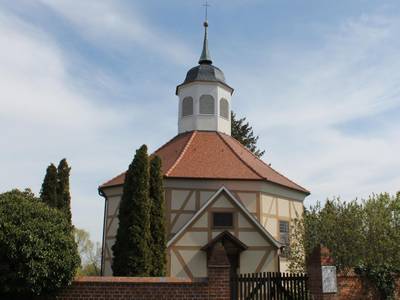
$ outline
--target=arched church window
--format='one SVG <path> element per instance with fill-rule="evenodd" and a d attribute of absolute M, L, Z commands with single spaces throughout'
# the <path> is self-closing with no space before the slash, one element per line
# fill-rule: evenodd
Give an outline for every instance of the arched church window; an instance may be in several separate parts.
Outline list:
<path fill-rule="evenodd" d="M 214 98 L 210 95 L 202 95 L 200 98 L 200 114 L 214 114 Z"/>
<path fill-rule="evenodd" d="M 182 117 L 193 115 L 193 98 L 191 97 L 185 97 L 182 101 Z"/>
<path fill-rule="evenodd" d="M 220 116 L 224 118 L 229 119 L 229 103 L 227 99 L 223 98 L 220 101 Z"/>

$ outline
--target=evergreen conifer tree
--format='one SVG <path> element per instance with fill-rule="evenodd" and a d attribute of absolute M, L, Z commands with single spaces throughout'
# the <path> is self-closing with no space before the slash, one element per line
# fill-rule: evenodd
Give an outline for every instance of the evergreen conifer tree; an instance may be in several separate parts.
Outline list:
<path fill-rule="evenodd" d="M 237 140 L 255 155 L 259 157 L 263 156 L 265 152 L 264 150 L 257 149 L 257 142 L 260 136 L 255 136 L 253 130 L 252 126 L 250 126 L 249 122 L 246 122 L 246 118 L 236 119 L 235 113 L 231 110 L 231 136 Z"/>
<path fill-rule="evenodd" d="M 166 272 L 166 240 L 165 217 L 165 208 L 164 197 L 163 178 L 161 168 L 162 160 L 157 156 L 152 158 L 150 165 L 150 177 L 149 192 L 151 204 L 150 218 L 152 259 L 152 270 L 150 275 L 158 277 L 165 276 Z"/>
<path fill-rule="evenodd" d="M 50 164 L 47 168 L 45 177 L 44 178 L 41 189 L 40 194 L 40 196 L 41 200 L 49 206 L 53 208 L 57 208 L 57 168 L 53 165 L 55 164 Z"/>
<path fill-rule="evenodd" d="M 118 216 L 119 218 L 119 226 L 117 232 L 116 241 L 112 248 L 114 256 L 112 266 L 114 276 L 149 276 L 151 269 L 151 251 L 149 247 L 151 243 L 150 224 L 149 176 L 149 163 L 147 151 L 147 146 L 143 144 L 136 152 L 136 154 L 126 173 L 125 178 Z"/>
<path fill-rule="evenodd" d="M 70 205 L 71 199 L 69 187 L 69 177 L 71 168 L 69 167 L 67 162 L 65 158 L 60 161 L 57 170 L 58 183 L 57 186 L 57 208 L 64 213 L 69 223 L 72 224 L 72 220 L 71 209 Z"/>

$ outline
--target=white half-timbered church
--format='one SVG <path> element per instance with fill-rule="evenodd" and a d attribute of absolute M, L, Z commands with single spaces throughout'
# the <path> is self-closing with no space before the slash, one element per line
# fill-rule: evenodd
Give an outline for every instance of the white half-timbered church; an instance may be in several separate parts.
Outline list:
<path fill-rule="evenodd" d="M 303 212 L 303 202 L 309 191 L 291 180 L 262 161 L 231 136 L 231 127 L 230 112 L 232 104 L 233 88 L 227 84 L 223 71 L 213 65 L 208 48 L 207 30 L 208 23 L 204 22 L 205 33 L 202 52 L 198 65 L 189 70 L 183 83 L 177 86 L 176 91 L 178 98 L 178 134 L 153 153 L 162 159 L 164 176 L 166 217 L 168 240 L 168 265 L 167 276 L 191 278 L 207 277 L 207 256 L 213 245 L 220 242 L 224 246 L 232 267 L 232 272 L 243 273 L 270 271 L 285 271 L 287 262 L 281 247 L 287 245 L 290 225 L 294 218 L 301 216 Z M 112 246 L 115 241 L 118 225 L 118 210 L 123 188 L 125 172 L 102 184 L 98 189 L 105 199 L 105 210 L 103 234 L 102 276 L 112 276 Z"/>

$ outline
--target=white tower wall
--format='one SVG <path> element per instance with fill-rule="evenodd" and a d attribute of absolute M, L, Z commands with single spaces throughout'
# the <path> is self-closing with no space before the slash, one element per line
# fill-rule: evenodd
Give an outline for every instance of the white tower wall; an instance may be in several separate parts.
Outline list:
<path fill-rule="evenodd" d="M 179 105 L 178 113 L 179 111 L 178 120 L 178 133 L 196 130 L 211 131 L 218 131 L 226 134 L 231 135 L 231 122 L 230 118 L 231 104 L 231 96 L 232 90 L 224 85 L 217 82 L 202 82 L 198 81 L 181 86 L 178 89 Z M 200 114 L 200 97 L 204 95 L 211 95 L 214 99 L 214 114 Z M 182 116 L 182 100 L 187 97 L 191 97 L 193 100 L 193 115 Z M 226 99 L 228 103 L 228 118 L 221 116 L 220 105 L 221 99 Z"/>

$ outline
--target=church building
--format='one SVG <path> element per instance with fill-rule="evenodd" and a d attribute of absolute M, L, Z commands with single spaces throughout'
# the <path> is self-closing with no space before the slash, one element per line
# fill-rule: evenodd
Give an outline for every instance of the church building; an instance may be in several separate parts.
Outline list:
<path fill-rule="evenodd" d="M 204 22 L 205 33 L 202 52 L 198 65 L 189 70 L 183 83 L 177 86 L 176 91 L 178 98 L 178 134 L 153 153 L 162 159 L 162 170 L 164 177 L 167 236 L 167 276 L 190 278 L 207 277 L 207 258 L 211 248 L 217 243 L 222 243 L 230 260 L 232 272 L 238 273 L 269 272 L 285 271 L 287 267 L 284 248 L 288 243 L 289 228 L 293 219 L 301 216 L 303 212 L 303 202 L 309 191 L 289 179 L 256 156 L 231 136 L 231 112 L 233 88 L 227 84 L 224 74 L 220 69 L 213 65 L 209 51 L 207 35 L 208 23 Z M 118 225 L 118 210 L 123 189 L 125 172 L 99 186 L 99 193 L 105 198 L 105 208 L 103 237 L 102 276 L 112 276 L 112 247 L 115 242 Z"/>

